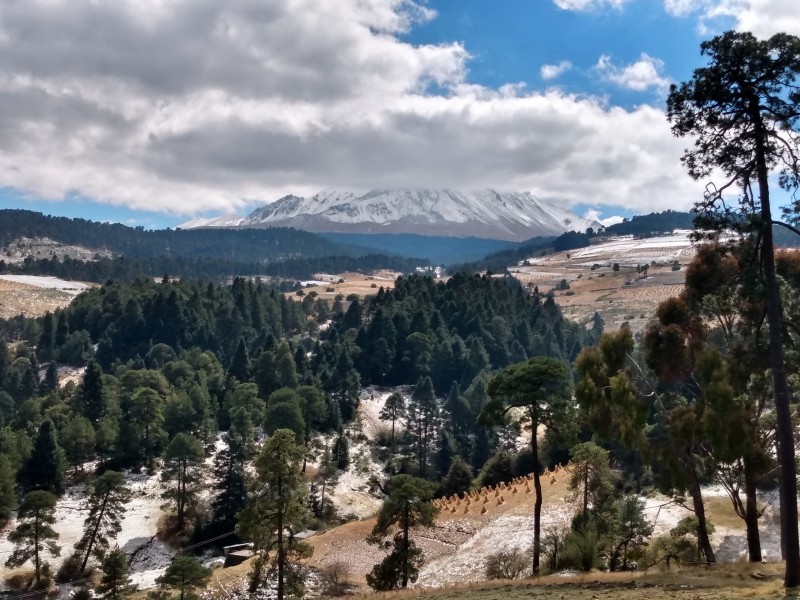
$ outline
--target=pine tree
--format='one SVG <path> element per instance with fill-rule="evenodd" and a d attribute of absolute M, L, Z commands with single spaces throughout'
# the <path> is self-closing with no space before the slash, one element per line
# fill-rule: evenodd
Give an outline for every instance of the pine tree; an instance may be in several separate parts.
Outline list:
<path fill-rule="evenodd" d="M 120 547 L 116 547 L 107 553 L 102 563 L 102 576 L 98 586 L 95 588 L 95 592 L 104 600 L 122 600 L 128 597 L 136 590 L 136 586 L 132 585 L 128 576 L 129 566 L 125 553 L 118 548 Z"/>
<path fill-rule="evenodd" d="M 48 366 L 43 379 L 40 384 L 39 391 L 39 395 L 45 396 L 50 393 L 58 389 L 58 370 L 55 362 L 51 362 Z"/>
<path fill-rule="evenodd" d="M 91 459 L 94 453 L 96 435 L 91 423 L 87 418 L 79 415 L 73 415 L 64 425 L 60 436 L 61 444 L 63 447 L 66 459 L 70 465 L 75 466 L 82 470 L 83 465 L 86 461 Z"/>
<path fill-rule="evenodd" d="M 55 514 L 56 497 L 48 491 L 38 490 L 27 493 L 20 505 L 17 516 L 18 524 L 15 530 L 8 534 L 8 538 L 14 545 L 14 549 L 5 564 L 9 567 L 18 567 L 32 559 L 34 563 L 36 585 L 41 585 L 42 571 L 48 565 L 44 560 L 44 554 L 48 553 L 54 557 L 60 555 L 60 549 L 54 541 L 60 537 L 51 526 L 55 521 Z"/>
<path fill-rule="evenodd" d="M 11 465 L 8 458 L 4 453 L 0 452 L 0 526 L 10 519 L 12 512 L 16 507 L 15 478 Z"/>
<path fill-rule="evenodd" d="M 38 340 L 36 348 L 37 354 L 40 360 L 45 361 L 49 360 L 53 357 L 53 352 L 55 336 L 55 324 L 53 316 L 51 312 L 47 311 L 42 319 L 41 328 L 41 333 Z"/>
<path fill-rule="evenodd" d="M 58 494 L 62 492 L 64 483 L 65 460 L 63 451 L 59 445 L 57 440 L 55 428 L 51 420 L 46 418 L 41 424 L 29 458 L 22 469 L 20 476 L 23 487 L 27 490 L 45 490 Z"/>
<path fill-rule="evenodd" d="M 283 600 L 287 590 L 294 594 L 302 589 L 302 580 L 291 568 L 290 560 L 311 556 L 311 547 L 293 537 L 292 532 L 301 526 L 307 518 L 305 499 L 307 495 L 300 467 L 304 449 L 296 443 L 295 433 L 289 430 L 278 430 L 268 440 L 255 462 L 256 475 L 252 485 L 253 494 L 249 500 L 246 508 L 240 515 L 237 531 L 243 537 L 252 540 L 257 556 L 253 565 L 250 588 L 253 593 L 264 580 L 266 569 L 277 572 L 277 599 Z"/>
<path fill-rule="evenodd" d="M 429 454 L 435 438 L 434 434 L 437 423 L 438 409 L 432 380 L 428 375 L 419 379 L 416 385 L 407 409 L 408 423 L 408 431 L 411 436 L 413 449 L 417 462 L 419 474 L 423 476 L 428 472 L 429 464 Z"/>
<path fill-rule="evenodd" d="M 452 462 L 447 473 L 442 479 L 439 489 L 437 493 L 441 496 L 447 496 L 458 495 L 469 490 L 472 484 L 473 474 L 471 467 L 460 457 L 456 457 Z"/>
<path fill-rule="evenodd" d="M 193 436 L 183 433 L 179 433 L 168 446 L 165 455 L 165 464 L 161 479 L 169 486 L 161 496 L 175 501 L 177 514 L 177 527 L 179 531 L 184 529 L 187 511 L 193 507 L 197 496 L 197 484 L 199 480 L 199 469 L 202 464 L 204 454 L 201 442 Z"/>
<path fill-rule="evenodd" d="M 545 356 L 539 356 L 522 363 L 518 363 L 505 368 L 490 382 L 489 389 L 490 401 L 484 408 L 480 416 L 483 423 L 499 425 L 504 423 L 507 412 L 515 407 L 524 408 L 531 433 L 531 446 L 534 468 L 534 487 L 535 491 L 534 524 L 533 573 L 539 573 L 541 510 L 543 499 L 540 478 L 540 464 L 537 432 L 540 425 L 545 425 L 549 430 L 568 429 L 573 426 L 576 420 L 572 405 L 569 373 L 567 365 L 557 359 Z"/>
<path fill-rule="evenodd" d="M 249 381 L 250 375 L 250 360 L 248 354 L 247 347 L 243 339 L 240 339 L 237 345 L 228 373 L 228 377 L 234 377 L 241 383 L 245 383 Z"/>
<path fill-rule="evenodd" d="M 102 379 L 102 371 L 98 363 L 91 359 L 87 364 L 82 381 L 76 394 L 77 412 L 86 417 L 92 422 L 93 426 L 97 427 L 100 421 L 105 414 L 106 408 L 106 402 L 104 386 Z"/>
<path fill-rule="evenodd" d="M 195 600 L 199 597 L 194 593 L 195 588 L 203 587 L 207 584 L 211 577 L 211 571 L 201 565 L 195 558 L 188 556 L 177 556 L 172 561 L 164 574 L 156 580 L 159 585 L 174 588 L 179 591 L 179 600 Z"/>
<path fill-rule="evenodd" d="M 131 499 L 131 493 L 122 474 L 115 471 L 107 471 L 92 482 L 87 502 L 89 514 L 84 523 L 85 530 L 83 536 L 75 546 L 76 551 L 83 553 L 80 574 L 85 572 L 89 557 L 93 555 L 101 560 L 110 545 L 110 540 L 114 539 L 121 530 L 121 521 L 126 511 L 125 504 Z"/>
<path fill-rule="evenodd" d="M 347 438 L 343 431 L 340 431 L 334 441 L 332 449 L 332 454 L 335 461 L 336 465 L 339 470 L 346 470 L 350 464 L 349 445 Z"/>
<path fill-rule="evenodd" d="M 398 475 L 388 483 L 388 495 L 378 513 L 376 524 L 368 538 L 369 543 L 381 543 L 384 537 L 395 527 L 400 530 L 394 536 L 394 549 L 367 577 L 368 583 L 376 590 L 393 589 L 397 587 L 407 588 L 408 583 L 415 581 L 421 562 L 421 554 L 410 539 L 410 529 L 418 525 L 432 526 L 437 509 L 429 502 L 433 492 L 433 486 L 425 480 L 407 475 Z"/>
<path fill-rule="evenodd" d="M 406 412 L 405 400 L 400 393 L 394 391 L 386 400 L 379 414 L 379 419 L 386 421 L 391 421 L 391 442 L 392 448 L 394 448 L 395 436 L 396 422 L 405 416 Z"/>
<path fill-rule="evenodd" d="M 224 448 L 218 451 L 214 459 L 213 472 L 214 481 L 213 488 L 217 492 L 212 502 L 212 515 L 208 535 L 220 535 L 233 530 L 237 522 L 237 515 L 245 508 L 247 499 L 245 464 L 248 456 L 247 445 L 247 440 L 233 432 L 228 432 L 223 436 Z"/>

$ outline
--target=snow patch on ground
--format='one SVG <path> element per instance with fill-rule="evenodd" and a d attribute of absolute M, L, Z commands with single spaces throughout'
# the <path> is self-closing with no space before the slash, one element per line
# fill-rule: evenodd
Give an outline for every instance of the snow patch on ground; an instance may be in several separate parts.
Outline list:
<path fill-rule="evenodd" d="M 0 275 L 0 279 L 17 283 L 19 283 L 41 288 L 52 289 L 77 295 L 85 290 L 89 287 L 87 284 L 73 281 L 67 281 L 56 277 L 46 276 L 22 275 Z"/>
<path fill-rule="evenodd" d="M 132 580 L 143 588 L 154 587 L 156 578 L 162 574 L 175 552 L 162 542 L 155 540 L 158 523 L 163 511 L 162 506 L 164 502 L 160 496 L 163 490 L 159 475 L 150 475 L 126 473 L 126 479 L 132 492 L 132 499 L 126 506 L 127 510 L 121 524 L 122 528 L 116 542 L 131 560 Z M 56 506 L 54 529 L 59 535 L 57 542 L 62 548 L 60 556 L 48 559 L 54 572 L 70 554 L 83 533 L 84 521 L 88 514 L 86 507 L 86 484 L 69 487 Z M 8 533 L 17 526 L 13 520 L 0 536 L 0 579 L 7 573 L 4 562 L 13 550 L 13 546 L 8 539 Z"/>

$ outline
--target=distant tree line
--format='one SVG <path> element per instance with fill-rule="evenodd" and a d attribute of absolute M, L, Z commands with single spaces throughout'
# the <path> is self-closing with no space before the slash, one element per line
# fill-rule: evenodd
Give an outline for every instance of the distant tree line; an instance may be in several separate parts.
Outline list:
<path fill-rule="evenodd" d="M 315 273 L 371 272 L 380 268 L 406 273 L 429 264 L 427 260 L 380 255 L 350 256 L 339 255 L 314 258 L 296 258 L 258 263 L 246 263 L 207 257 L 174 257 L 170 256 L 136 257 L 127 256 L 114 258 L 99 257 L 95 260 L 79 260 L 68 257 L 61 259 L 57 257 L 36 259 L 29 256 L 22 263 L 8 263 L 0 258 L 0 274 L 50 275 L 66 279 L 101 283 L 112 279 L 129 282 L 139 278 L 168 276 L 189 279 L 205 279 L 220 280 L 240 276 L 258 277 L 263 276 L 299 280 L 312 279 Z"/>

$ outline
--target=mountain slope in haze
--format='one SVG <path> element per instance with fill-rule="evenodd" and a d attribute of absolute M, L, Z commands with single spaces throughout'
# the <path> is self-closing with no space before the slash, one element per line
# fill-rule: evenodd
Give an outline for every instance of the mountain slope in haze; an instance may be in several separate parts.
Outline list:
<path fill-rule="evenodd" d="M 477 260 L 493 253 L 517 247 L 519 243 L 501 240 L 470 237 L 426 236 L 414 234 L 373 234 L 328 232 L 317 234 L 344 247 L 352 247 L 369 248 L 377 252 L 409 258 L 426 258 L 434 264 L 449 264 Z"/>
<path fill-rule="evenodd" d="M 235 225 L 237 219 L 229 215 L 215 219 L 195 219 L 182 227 L 232 227 L 286 226 L 313 232 L 354 233 L 405 233 L 454 237 L 474 237 L 519 242 L 538 236 L 558 235 L 569 230 L 583 231 L 589 227 L 598 228 L 600 223 L 580 217 L 557 205 L 537 198 L 527 192 L 502 192 L 487 190 L 468 192 L 445 189 L 402 189 L 398 190 L 375 190 L 365 193 L 328 189 L 308 198 L 288 196 L 259 208 Z"/>

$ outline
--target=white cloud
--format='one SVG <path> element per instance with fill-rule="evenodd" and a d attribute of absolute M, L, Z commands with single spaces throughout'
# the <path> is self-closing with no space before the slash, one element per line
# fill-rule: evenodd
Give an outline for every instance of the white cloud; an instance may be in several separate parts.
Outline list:
<path fill-rule="evenodd" d="M 596 209 L 589 209 L 584 213 L 583 218 L 589 220 L 597 221 L 606 227 L 615 224 L 620 223 L 625 219 L 621 216 L 612 216 L 604 218 L 601 218 L 601 212 Z"/>
<path fill-rule="evenodd" d="M 560 9 L 574 11 L 587 11 L 597 9 L 606 6 L 616 9 L 620 9 L 624 4 L 631 0 L 554 0 L 554 2 Z"/>
<path fill-rule="evenodd" d="M 595 67 L 602 77 L 620 86 L 636 91 L 645 91 L 652 88 L 659 90 L 664 90 L 670 85 L 670 80 L 660 74 L 664 66 L 663 61 L 642 53 L 638 61 L 629 65 L 622 67 L 615 66 L 608 55 L 601 55 Z"/>
<path fill-rule="evenodd" d="M 686 16 L 701 8 L 704 3 L 703 0 L 664 0 L 665 11 L 674 16 Z"/>
<path fill-rule="evenodd" d="M 467 82 L 469 52 L 460 44 L 411 46 L 397 36 L 433 13 L 409 0 L 209 0 L 118 0 L 106 4 L 89 0 L 30 0 L 0 4 L 0 185 L 52 200 L 77 195 L 140 209 L 189 214 L 205 211 L 230 212 L 289 193 L 309 194 L 325 187 L 443 186 L 467 189 L 487 187 L 528 191 L 565 203 L 617 204 L 648 211 L 689 205 L 703 190 L 685 174 L 678 160 L 684 143 L 671 137 L 663 111 L 646 105 L 632 110 L 608 106 L 596 98 L 571 96 L 558 91 L 530 92 L 513 83 L 494 90 Z M 445 94 L 428 93 L 431 83 Z"/>
<path fill-rule="evenodd" d="M 741 31 L 749 31 L 759 37 L 765 38 L 779 32 L 784 32 L 795 35 L 800 35 L 800 11 L 795 0 L 664 0 L 664 5 L 667 12 L 676 16 L 697 15 L 699 19 L 698 29 L 704 35 L 714 32 L 719 33 L 721 28 L 730 28 L 730 20 L 732 19 L 734 28 Z"/>
<path fill-rule="evenodd" d="M 743 31 L 749 31 L 759 37 L 768 37 L 776 33 L 783 32 L 795 35 L 800 35 L 800 11 L 796 0 L 722 0 L 715 2 L 710 2 L 706 14 L 710 17 L 732 17 L 736 21 L 735 29 Z"/>
<path fill-rule="evenodd" d="M 542 79 L 547 80 L 555 79 L 565 72 L 571 69 L 573 65 L 570 61 L 563 60 L 556 64 L 546 64 L 541 66 L 540 73 Z"/>

